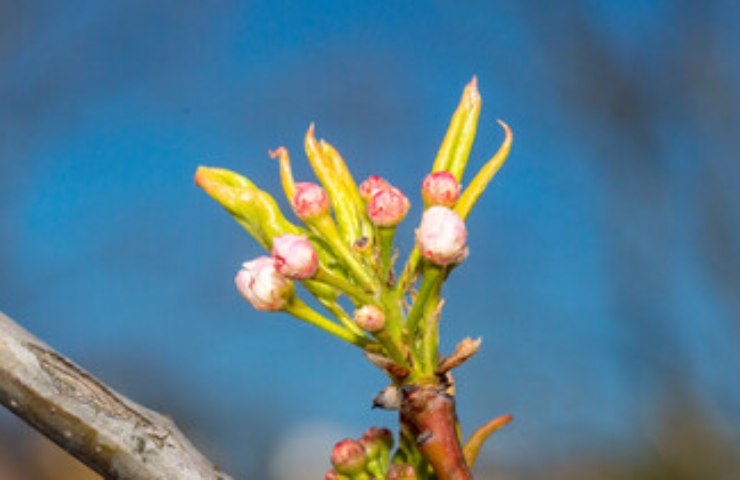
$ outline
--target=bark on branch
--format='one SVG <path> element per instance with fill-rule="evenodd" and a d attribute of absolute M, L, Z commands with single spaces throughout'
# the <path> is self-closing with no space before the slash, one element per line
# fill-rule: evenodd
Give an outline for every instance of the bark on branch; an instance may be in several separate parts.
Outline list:
<path fill-rule="evenodd" d="M 178 429 L 170 419 L 135 403 L 106 386 L 72 362 L 49 347 L 0 312 L 0 402 L 33 427 L 105 477 L 112 479 L 143 480 L 159 479 L 228 480 L 232 478 L 222 472 L 203 456 Z"/>

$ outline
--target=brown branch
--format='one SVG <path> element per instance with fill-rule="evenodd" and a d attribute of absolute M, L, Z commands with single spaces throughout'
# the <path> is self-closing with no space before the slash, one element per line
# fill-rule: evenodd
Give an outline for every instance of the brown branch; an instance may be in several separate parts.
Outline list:
<path fill-rule="evenodd" d="M 227 480 L 232 478 L 223 473 L 195 449 L 169 418 L 141 406 L 114 391 L 39 340 L 0 312 L 0 402 L 33 427 L 106 478 L 134 480 L 166 479 Z"/>
<path fill-rule="evenodd" d="M 406 385 L 401 388 L 403 396 L 400 409 L 400 418 L 402 429 L 412 436 L 420 453 L 433 468 L 438 480 L 472 480 L 473 478 L 465 459 L 456 428 L 458 423 L 454 398 L 439 385 Z"/>

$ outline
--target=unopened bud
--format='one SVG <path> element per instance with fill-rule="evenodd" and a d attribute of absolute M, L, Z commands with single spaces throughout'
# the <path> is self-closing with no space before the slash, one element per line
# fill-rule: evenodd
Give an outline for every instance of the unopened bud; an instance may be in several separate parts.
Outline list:
<path fill-rule="evenodd" d="M 283 275 L 291 279 L 298 280 L 308 279 L 314 276 L 318 268 L 318 256 L 316 250 L 306 236 L 299 235 L 287 234 L 277 237 L 273 240 L 272 255 L 275 261 L 276 269 Z"/>
<path fill-rule="evenodd" d="M 335 469 L 338 473 L 351 475 L 363 472 L 368 461 L 367 453 L 363 445 L 358 441 L 351 439 L 344 439 L 336 444 L 333 449 L 331 456 L 331 462 Z"/>
<path fill-rule="evenodd" d="M 367 213 L 372 223 L 378 226 L 385 227 L 392 227 L 397 225 L 405 218 L 410 207 L 409 199 L 397 188 L 391 187 L 377 191 L 373 196 L 367 206 Z"/>
<path fill-rule="evenodd" d="M 309 182 L 300 182 L 295 184 L 295 194 L 293 198 L 293 208 L 297 216 L 304 221 L 313 219 L 329 211 L 330 202 L 329 198 L 325 190 L 317 184 Z"/>
<path fill-rule="evenodd" d="M 372 175 L 360 184 L 359 189 L 361 198 L 366 202 L 369 202 L 376 193 L 382 190 L 387 189 L 392 187 L 386 180 L 381 177 L 376 175 Z"/>
<path fill-rule="evenodd" d="M 413 466 L 405 464 L 395 464 L 391 465 L 386 476 L 387 480 L 416 480 L 417 476 L 416 472 Z"/>
<path fill-rule="evenodd" d="M 425 203 L 429 205 L 439 205 L 448 207 L 452 207 L 457 201 L 460 195 L 461 186 L 453 174 L 447 171 L 437 171 L 428 175 L 424 180 L 422 186 L 422 197 Z"/>
<path fill-rule="evenodd" d="M 364 330 L 371 333 L 376 333 L 382 331 L 385 325 L 385 316 L 382 310 L 378 307 L 374 305 L 368 304 L 354 311 L 354 320 L 357 325 Z"/>
<path fill-rule="evenodd" d="M 390 430 L 386 428 L 371 427 L 364 433 L 362 438 L 360 441 L 364 446 L 369 457 L 372 458 L 376 457 L 382 450 L 388 452 L 393 446 L 393 436 Z"/>
<path fill-rule="evenodd" d="M 459 215 L 451 209 L 441 206 L 433 206 L 424 212 L 420 226 L 416 231 L 416 243 L 423 256 L 433 263 L 439 265 L 446 265 L 461 262 L 467 255 L 467 232 L 465 224 Z"/>
<path fill-rule="evenodd" d="M 266 311 L 278 311 L 283 309 L 294 295 L 294 289 L 292 281 L 281 274 L 276 270 L 274 258 L 263 256 L 243 264 L 241 269 L 235 277 L 235 283 L 238 290 L 257 310 Z"/>

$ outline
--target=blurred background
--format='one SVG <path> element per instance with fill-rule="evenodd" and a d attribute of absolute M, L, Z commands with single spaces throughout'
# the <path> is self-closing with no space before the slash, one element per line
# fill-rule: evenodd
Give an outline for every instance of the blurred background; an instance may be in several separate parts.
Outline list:
<path fill-rule="evenodd" d="M 471 255 L 448 284 L 442 328 L 447 352 L 464 336 L 483 336 L 483 349 L 457 376 L 461 421 L 467 433 L 492 417 L 511 412 L 516 420 L 486 444 L 478 469 L 480 479 L 678 479 L 727 480 L 740 478 L 740 151 L 740 3 L 718 0 L 523 2 L 340 2 L 132 1 L 124 2 L 3 0 L 0 11 L 0 309 L 121 392 L 172 417 L 216 463 L 240 479 L 298 480 L 322 478 L 333 443 L 375 425 L 394 427 L 394 413 L 369 410 L 371 397 L 385 385 L 384 377 L 348 346 L 283 314 L 258 314 L 234 291 L 232 277 L 241 262 L 262 253 L 255 242 L 192 182 L 199 163 L 238 170 L 281 198 L 276 163 L 266 155 L 269 148 L 288 146 L 299 178 L 311 179 L 301 142 L 309 122 L 341 151 L 360 180 L 373 172 L 388 177 L 416 202 L 400 235 L 405 256 L 419 212 L 418 188 L 432 161 L 465 83 L 476 73 L 484 104 L 469 174 L 491 156 L 504 136 L 494 120 L 504 118 L 516 132 L 512 154 L 469 219 Z M 95 478 L 4 410 L 0 414 L 0 478 L 4 480 Z"/>

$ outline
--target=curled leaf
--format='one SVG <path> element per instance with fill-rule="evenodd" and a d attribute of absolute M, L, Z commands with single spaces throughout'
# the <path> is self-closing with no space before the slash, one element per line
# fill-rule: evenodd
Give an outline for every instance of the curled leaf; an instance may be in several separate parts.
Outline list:
<path fill-rule="evenodd" d="M 269 154 L 273 159 L 277 158 L 279 162 L 280 168 L 281 181 L 288 203 L 292 205 L 296 191 L 296 187 L 291 167 L 289 154 L 286 148 L 281 146 L 274 150 L 269 152 Z"/>
<path fill-rule="evenodd" d="M 504 415 L 494 419 L 477 429 L 471 436 L 465 445 L 463 449 L 465 460 L 468 466 L 472 467 L 482 446 L 491 434 L 512 421 L 514 416 L 510 415 Z"/>
<path fill-rule="evenodd" d="M 511 129 L 505 122 L 498 120 L 498 122 L 505 131 L 505 138 L 496 154 L 482 167 L 462 194 L 454 209 L 463 219 L 465 219 L 490 181 L 503 164 L 508 156 L 513 140 L 513 135 Z"/>

